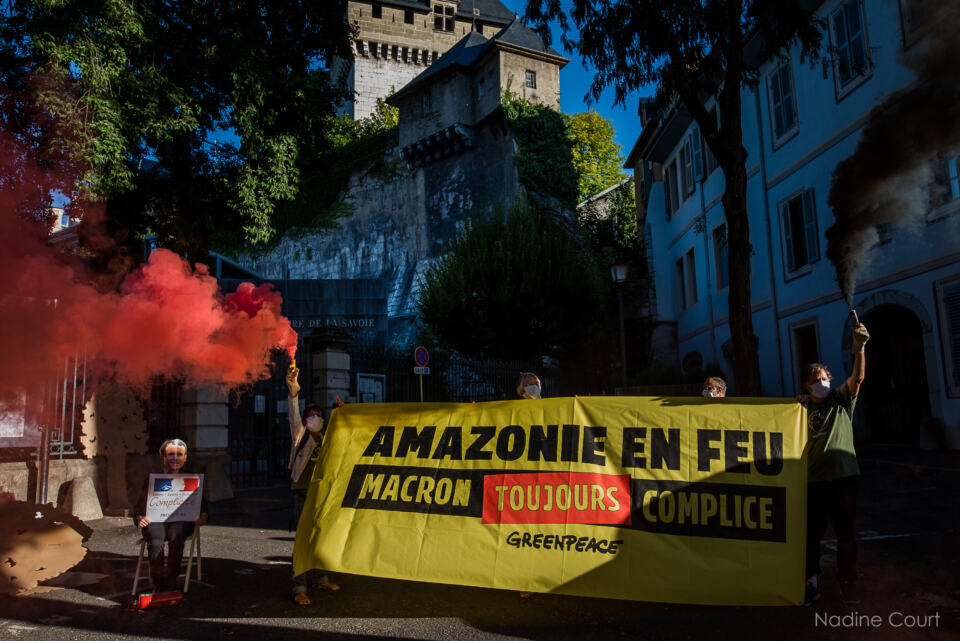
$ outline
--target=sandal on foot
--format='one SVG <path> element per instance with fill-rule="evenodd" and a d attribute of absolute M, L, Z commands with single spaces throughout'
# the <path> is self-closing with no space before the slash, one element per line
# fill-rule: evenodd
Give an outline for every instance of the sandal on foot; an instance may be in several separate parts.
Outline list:
<path fill-rule="evenodd" d="M 311 601 L 308 596 L 305 592 L 300 592 L 293 595 L 293 601 L 299 605 L 310 605 Z"/>
<path fill-rule="evenodd" d="M 327 580 L 317 585 L 318 589 L 330 591 L 334 592 L 340 590 L 340 586 L 332 581 Z"/>

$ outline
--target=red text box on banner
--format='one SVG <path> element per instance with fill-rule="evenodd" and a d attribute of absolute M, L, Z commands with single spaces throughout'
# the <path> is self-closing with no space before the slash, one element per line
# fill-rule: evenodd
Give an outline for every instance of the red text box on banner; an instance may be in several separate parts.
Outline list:
<path fill-rule="evenodd" d="M 523 473 L 488 475 L 484 478 L 482 523 L 575 523 L 605 525 L 629 525 L 631 520 L 629 476 L 563 472 L 559 473 Z"/>

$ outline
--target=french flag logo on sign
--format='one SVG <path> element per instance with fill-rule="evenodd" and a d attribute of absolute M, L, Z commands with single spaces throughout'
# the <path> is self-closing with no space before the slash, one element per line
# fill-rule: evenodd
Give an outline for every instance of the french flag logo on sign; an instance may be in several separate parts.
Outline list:
<path fill-rule="evenodd" d="M 199 488 L 199 477 L 190 477 L 186 478 L 178 477 L 176 478 L 164 477 L 154 479 L 154 492 L 196 492 Z"/>

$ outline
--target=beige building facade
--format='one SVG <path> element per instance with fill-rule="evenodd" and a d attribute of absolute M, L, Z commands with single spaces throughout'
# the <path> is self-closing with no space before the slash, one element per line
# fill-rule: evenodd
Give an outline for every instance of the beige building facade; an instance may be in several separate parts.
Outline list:
<path fill-rule="evenodd" d="M 345 83 L 354 93 L 354 99 L 343 106 L 341 111 L 357 119 L 368 116 L 374 111 L 377 99 L 382 99 L 401 88 L 421 73 L 467 34 L 474 32 L 490 37 L 509 23 L 515 16 L 497 0 L 398 0 L 386 1 L 350 0 L 348 4 L 349 23 L 358 30 L 351 59 L 335 58 L 331 66 L 336 81 Z"/>

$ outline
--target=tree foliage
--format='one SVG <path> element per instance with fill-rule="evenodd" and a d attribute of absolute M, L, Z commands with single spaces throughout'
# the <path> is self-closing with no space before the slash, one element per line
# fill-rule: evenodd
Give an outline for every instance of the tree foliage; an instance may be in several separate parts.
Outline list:
<path fill-rule="evenodd" d="M 545 105 L 527 100 L 508 89 L 501 95 L 501 107 L 513 133 L 518 149 L 514 158 L 520 184 L 544 197 L 557 199 L 561 206 L 570 209 L 574 208 L 577 202 L 578 180 L 576 169 L 573 163 L 572 145 L 566 116 L 556 110 Z"/>
<path fill-rule="evenodd" d="M 661 106 L 678 101 L 695 119 L 709 148 L 726 176 L 722 201 L 728 226 L 730 288 L 728 302 L 733 348 L 733 365 L 740 394 L 761 393 L 757 340 L 753 329 L 749 273 L 751 249 L 746 194 L 746 151 L 743 146 L 741 88 L 756 82 L 762 62 L 798 43 L 802 59 L 818 60 L 824 24 L 800 3 L 769 0 L 616 0 L 600 3 L 589 0 L 571 0 L 572 8 L 568 14 L 560 0 L 528 0 L 526 15 L 548 44 L 550 40 L 549 23 L 556 20 L 562 29 L 564 44 L 582 55 L 597 69 L 589 93 L 596 100 L 606 87 L 614 87 L 617 104 L 623 104 L 628 94 L 655 82 Z M 721 123 L 707 111 L 704 102 L 715 96 Z"/>
<path fill-rule="evenodd" d="M 151 232 L 176 249 L 192 248 L 207 241 L 215 229 L 235 229 L 249 242 L 264 243 L 275 237 L 277 209 L 295 202 L 309 176 L 311 161 L 327 149 L 324 127 L 343 91 L 334 87 L 322 66 L 335 55 L 349 55 L 351 33 L 345 18 L 345 3 L 295 0 L 248 0 L 237 2 L 133 0 L 12 0 L 0 20 L 0 108 L 7 128 L 39 153 L 52 169 L 76 176 L 70 196 L 72 206 L 106 201 L 109 215 L 133 235 Z"/>
<path fill-rule="evenodd" d="M 516 204 L 507 213 L 497 211 L 488 219 L 476 220 L 462 232 L 449 252 L 427 273 L 421 297 L 420 312 L 422 320 L 440 343 L 465 354 L 524 360 L 546 355 L 563 356 L 581 344 L 589 343 L 602 312 L 607 286 L 593 259 L 577 247 L 568 232 L 549 215 L 539 214 L 529 206 Z"/>
<path fill-rule="evenodd" d="M 569 136 L 572 142 L 572 162 L 578 176 L 578 203 L 622 181 L 627 175 L 622 171 L 623 159 L 621 147 L 614 140 L 614 127 L 610 121 L 592 110 L 570 115 L 568 119 L 569 127 Z"/>

